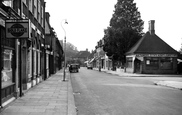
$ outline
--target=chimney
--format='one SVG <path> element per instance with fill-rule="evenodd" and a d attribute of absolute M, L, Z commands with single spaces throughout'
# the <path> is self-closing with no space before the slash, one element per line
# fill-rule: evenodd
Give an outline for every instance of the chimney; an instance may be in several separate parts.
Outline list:
<path fill-rule="evenodd" d="M 150 20 L 149 23 L 149 31 L 151 35 L 155 34 L 155 27 L 154 26 L 155 20 Z"/>
<path fill-rule="evenodd" d="M 49 22 L 50 14 L 48 12 L 45 12 L 45 16 L 48 23 L 51 23 Z"/>

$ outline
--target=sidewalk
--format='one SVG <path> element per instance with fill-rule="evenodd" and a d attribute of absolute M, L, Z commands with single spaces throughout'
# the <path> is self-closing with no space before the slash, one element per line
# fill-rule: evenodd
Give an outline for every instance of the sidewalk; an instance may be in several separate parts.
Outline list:
<path fill-rule="evenodd" d="M 62 81 L 63 77 L 63 70 L 60 70 L 55 74 L 48 78 L 47 80 L 43 81 L 29 90 L 23 97 L 16 99 L 16 100 L 5 107 L 0 114 L 1 115 L 76 115 L 75 105 L 74 100 L 72 88 L 70 78 L 70 74 L 68 73 L 66 73 L 66 81 Z"/>
<path fill-rule="evenodd" d="M 154 82 L 155 85 L 158 85 L 165 86 L 178 89 L 182 90 L 182 75 L 173 75 L 159 74 L 161 75 L 157 74 L 140 74 L 130 73 L 126 73 L 122 71 L 115 71 L 104 69 L 100 70 L 103 72 L 105 72 L 111 74 L 120 76 L 125 77 L 155 77 L 156 79 L 159 78 L 159 80 L 155 81 Z M 94 70 L 98 70 L 98 68 L 94 68 Z"/>

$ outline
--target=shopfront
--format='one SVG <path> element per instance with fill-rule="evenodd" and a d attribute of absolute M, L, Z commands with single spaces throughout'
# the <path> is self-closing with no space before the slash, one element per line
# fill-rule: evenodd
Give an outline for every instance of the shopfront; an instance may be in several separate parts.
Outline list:
<path fill-rule="evenodd" d="M 0 31 L 1 47 L 1 69 L 2 67 L 1 74 L 1 102 L 2 104 L 8 100 L 9 99 L 13 97 L 14 97 L 15 91 L 15 61 L 16 63 L 15 58 L 15 40 L 9 39 L 5 39 L 5 28 L 2 26 L 0 26 Z"/>
<path fill-rule="evenodd" d="M 126 66 L 126 71 L 132 73 L 142 73 L 159 74 L 175 74 L 177 71 L 177 54 L 142 54 L 143 55 L 139 54 L 135 55 L 131 55 L 126 57 L 126 62 L 127 68 Z"/>

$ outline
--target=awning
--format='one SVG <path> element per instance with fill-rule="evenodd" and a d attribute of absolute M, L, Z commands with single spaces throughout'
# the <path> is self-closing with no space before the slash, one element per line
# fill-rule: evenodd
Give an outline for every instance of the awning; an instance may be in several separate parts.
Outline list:
<path fill-rule="evenodd" d="M 143 61 L 145 59 L 142 57 L 136 57 L 138 60 Z"/>
<path fill-rule="evenodd" d="M 89 63 L 92 63 L 95 59 L 95 57 L 91 59 Z"/>
<path fill-rule="evenodd" d="M 90 61 L 86 61 L 83 63 L 88 63 Z"/>
<path fill-rule="evenodd" d="M 182 62 L 182 60 L 181 59 L 177 59 L 178 63 L 178 64 Z"/>

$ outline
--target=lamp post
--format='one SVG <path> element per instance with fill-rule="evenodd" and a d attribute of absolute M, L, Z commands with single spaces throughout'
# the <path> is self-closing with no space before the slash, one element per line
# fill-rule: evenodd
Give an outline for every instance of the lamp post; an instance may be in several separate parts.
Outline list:
<path fill-rule="evenodd" d="M 68 24 L 67 20 L 65 19 L 63 19 L 61 23 L 61 26 L 64 31 L 65 34 L 64 39 L 64 64 L 63 77 L 63 81 L 65 81 L 66 75 L 65 68 L 66 70 L 66 32 L 62 25 L 63 20 L 64 22 L 64 24 Z"/>

